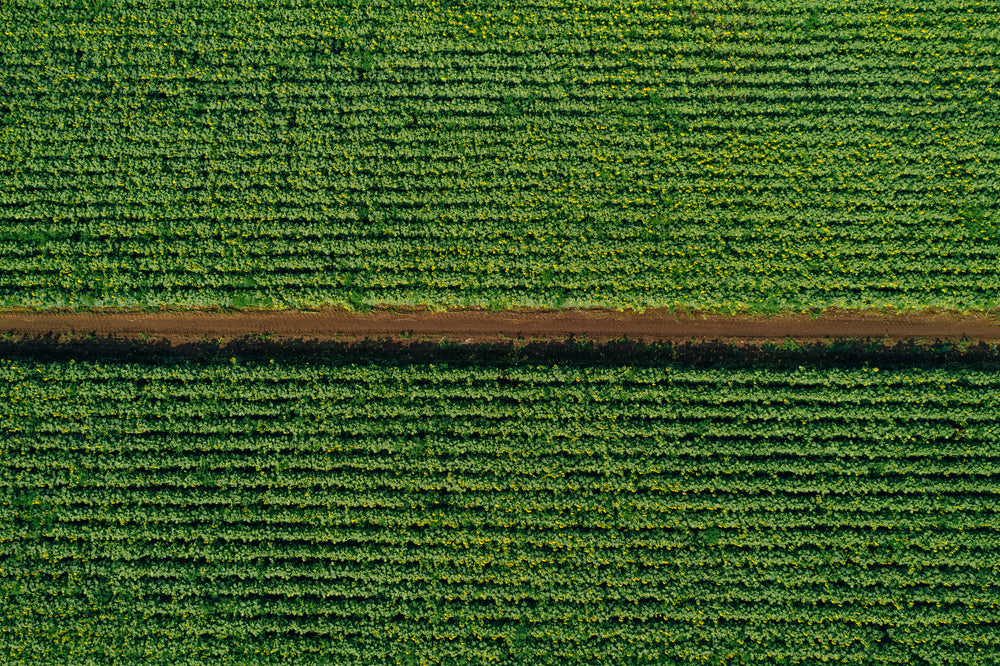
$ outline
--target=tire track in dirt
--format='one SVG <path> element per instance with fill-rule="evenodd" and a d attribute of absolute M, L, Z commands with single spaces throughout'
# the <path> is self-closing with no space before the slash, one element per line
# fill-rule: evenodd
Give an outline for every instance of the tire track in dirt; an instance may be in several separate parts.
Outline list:
<path fill-rule="evenodd" d="M 642 313 L 605 310 L 503 311 L 462 310 L 438 312 L 412 310 L 359 313 L 340 311 L 258 311 L 224 312 L 195 311 L 137 312 L 0 312 L 0 332 L 12 336 L 54 335 L 71 337 L 104 336 L 180 341 L 229 339 L 257 335 L 280 339 L 344 340 L 370 338 L 404 339 L 446 339 L 453 342 L 489 342 L 501 340 L 552 340 L 573 337 L 597 341 L 621 339 L 648 341 L 728 341 L 757 342 L 791 340 L 807 342 L 828 339 L 859 339 L 1000 342 L 1000 317 L 999 313 L 975 314 L 935 311 L 897 314 L 871 311 L 830 310 L 819 315 L 720 315 L 648 310 Z"/>

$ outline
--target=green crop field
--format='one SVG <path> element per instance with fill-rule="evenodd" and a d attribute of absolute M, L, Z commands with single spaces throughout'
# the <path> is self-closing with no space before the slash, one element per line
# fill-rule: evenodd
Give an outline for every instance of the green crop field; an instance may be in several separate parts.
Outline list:
<path fill-rule="evenodd" d="M 1000 5 L 985 1 L 872 2 L 868 0 L 655 2 L 612 0 L 275 2 L 5 1 L 0 14 L 0 307 L 299 307 L 333 305 L 362 309 L 371 305 L 689 307 L 724 311 L 864 307 L 996 308 L 1000 153 Z"/>
<path fill-rule="evenodd" d="M 590 364 L 569 356 L 545 363 L 493 353 L 493 361 L 457 362 L 443 355 L 365 363 L 332 357 L 164 359 L 146 364 L 8 357 L 0 362 L 0 652 L 3 663 L 478 664 L 997 664 L 1000 596 L 998 592 L 1000 468 L 1000 373 L 995 362 L 973 366 L 849 363 L 837 369 L 791 356 L 776 367 L 700 366 L 657 352 L 643 362 Z"/>

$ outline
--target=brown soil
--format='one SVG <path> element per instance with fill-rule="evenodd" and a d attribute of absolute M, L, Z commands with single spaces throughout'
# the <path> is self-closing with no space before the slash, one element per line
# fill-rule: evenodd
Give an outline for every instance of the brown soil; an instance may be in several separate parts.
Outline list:
<path fill-rule="evenodd" d="M 282 339 L 349 340 L 369 338 L 447 341 L 463 343 L 509 340 L 552 340 L 573 337 L 596 341 L 626 338 L 639 341 L 727 341 L 753 343 L 790 339 L 805 342 L 840 339 L 925 340 L 1000 342 L 1000 316 L 996 313 L 968 315 L 943 311 L 892 313 L 869 311 L 827 311 L 819 315 L 758 315 L 682 314 L 653 309 L 640 313 L 604 310 L 520 311 L 491 312 L 476 310 L 437 312 L 394 309 L 363 314 L 340 311 L 146 312 L 0 312 L 0 332 L 19 337 L 52 334 L 65 337 L 98 336 L 167 340 L 177 343 L 199 340 L 227 340 L 253 335 Z"/>

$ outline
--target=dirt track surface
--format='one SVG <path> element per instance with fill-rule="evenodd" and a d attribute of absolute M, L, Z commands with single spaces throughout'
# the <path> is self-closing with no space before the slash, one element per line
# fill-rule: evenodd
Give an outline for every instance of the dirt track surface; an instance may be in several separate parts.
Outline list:
<path fill-rule="evenodd" d="M 890 314 L 875 312 L 829 311 L 820 315 L 730 316 L 714 314 L 677 314 L 659 309 L 640 313 L 594 310 L 571 311 L 521 311 L 377 312 L 364 314 L 339 311 L 309 312 L 292 311 L 100 313 L 16 312 L 0 313 L 0 332 L 25 337 L 50 334 L 73 337 L 90 335 L 166 339 L 176 343 L 197 340 L 226 340 L 252 335 L 294 339 L 343 340 L 370 338 L 440 340 L 462 343 L 507 340 L 551 340 L 572 337 L 601 341 L 624 338 L 646 341 L 737 341 L 746 343 L 784 340 L 817 341 L 828 339 L 936 340 L 1000 342 L 1000 316 L 933 312 Z"/>

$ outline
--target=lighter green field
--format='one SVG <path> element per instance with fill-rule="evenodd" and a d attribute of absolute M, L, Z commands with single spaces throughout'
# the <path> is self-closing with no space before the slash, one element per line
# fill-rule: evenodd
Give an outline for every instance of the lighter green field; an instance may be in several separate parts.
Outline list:
<path fill-rule="evenodd" d="M 864 1 L 647 3 L 616 0 L 569 2 L 329 2 L 31 3 L 21 0 L 0 6 L 0 208 L 0 307 L 286 307 L 422 304 L 433 306 L 672 307 L 754 312 L 839 307 L 990 309 L 998 306 L 998 224 L 1000 8 L 991 3 L 933 0 L 914 6 Z"/>

